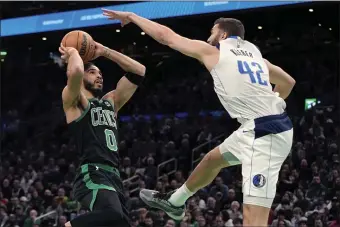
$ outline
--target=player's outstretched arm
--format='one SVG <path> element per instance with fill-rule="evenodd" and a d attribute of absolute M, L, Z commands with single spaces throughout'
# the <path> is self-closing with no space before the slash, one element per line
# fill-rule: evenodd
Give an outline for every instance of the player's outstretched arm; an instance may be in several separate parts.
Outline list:
<path fill-rule="evenodd" d="M 67 85 L 64 89 L 62 93 L 62 95 L 63 105 L 65 110 L 71 107 L 76 105 L 79 99 L 80 95 L 81 84 L 83 79 L 84 71 L 84 67 L 83 62 L 78 52 L 75 48 L 69 47 L 65 47 L 61 44 L 59 48 L 60 53 L 62 54 L 61 58 L 67 63 L 68 63 L 67 68 Z"/>
<path fill-rule="evenodd" d="M 278 92 L 280 97 L 284 99 L 288 97 L 292 90 L 296 82 L 295 81 L 292 77 L 281 68 L 275 65 L 270 63 L 268 60 L 264 59 L 266 63 L 269 70 L 269 74 L 270 82 L 275 85 L 274 90 L 274 92 Z"/>
<path fill-rule="evenodd" d="M 216 53 L 217 49 L 205 42 L 197 40 L 192 40 L 179 35 L 169 28 L 165 26 L 158 23 L 154 22 L 130 12 L 125 12 L 115 11 L 103 9 L 103 14 L 110 19 L 116 19 L 120 20 L 123 26 L 131 22 L 135 24 L 140 27 L 143 31 L 149 35 L 154 39 L 160 43 L 178 51 L 186 55 L 197 59 L 204 63 L 206 57 Z"/>
<path fill-rule="evenodd" d="M 102 45 L 96 42 L 96 48 L 100 50 L 100 55 L 105 57 L 111 60 L 119 65 L 123 70 L 127 72 L 119 81 L 115 90 L 108 93 L 104 98 L 113 99 L 115 106 L 115 110 L 118 111 L 132 96 L 135 92 L 138 86 L 142 81 L 145 75 L 146 67 L 140 63 L 133 59 L 123 54 Z"/>

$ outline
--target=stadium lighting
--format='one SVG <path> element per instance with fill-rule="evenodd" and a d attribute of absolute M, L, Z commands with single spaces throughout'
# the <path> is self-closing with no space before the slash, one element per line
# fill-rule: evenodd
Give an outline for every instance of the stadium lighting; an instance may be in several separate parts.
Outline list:
<path fill-rule="evenodd" d="M 320 22 L 318 25 L 320 28 L 322 26 Z"/>
<path fill-rule="evenodd" d="M 309 12 L 313 12 L 314 10 L 313 9 L 309 9 Z"/>
<path fill-rule="evenodd" d="M 42 40 L 46 41 L 48 39 L 46 37 L 42 37 Z"/>
<path fill-rule="evenodd" d="M 133 42 L 133 45 L 136 45 L 136 42 Z"/>
<path fill-rule="evenodd" d="M 329 28 L 330 32 L 332 29 L 333 28 Z"/>
<path fill-rule="evenodd" d="M 141 32 L 141 35 L 145 35 L 145 32 Z"/>
<path fill-rule="evenodd" d="M 116 29 L 116 32 L 119 33 L 120 31 L 120 29 Z"/>
<path fill-rule="evenodd" d="M 261 30 L 262 28 L 262 26 L 258 26 L 258 29 Z"/>

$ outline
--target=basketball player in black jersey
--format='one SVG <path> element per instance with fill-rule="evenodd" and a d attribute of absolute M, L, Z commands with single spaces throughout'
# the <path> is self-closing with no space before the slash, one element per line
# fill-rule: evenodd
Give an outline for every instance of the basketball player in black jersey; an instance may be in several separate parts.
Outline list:
<path fill-rule="evenodd" d="M 62 91 L 63 108 L 66 115 L 66 120 L 76 138 L 77 148 L 81 152 L 80 163 L 80 167 L 74 183 L 73 192 L 75 199 L 79 201 L 82 205 L 88 208 L 91 212 L 78 217 L 67 223 L 64 227 L 102 227 L 106 226 L 115 227 L 125 227 L 129 226 L 128 213 L 124 206 L 123 185 L 119 175 L 119 168 L 117 114 L 120 109 L 131 97 L 144 78 L 145 70 L 145 66 L 134 60 L 122 54 L 108 48 L 96 42 L 96 47 L 95 58 L 102 56 L 107 58 L 118 64 L 121 68 L 127 72 L 119 81 L 115 90 L 109 92 L 101 98 L 99 96 L 103 87 L 103 78 L 100 69 L 92 63 L 88 63 L 84 64 L 77 50 L 73 48 L 69 47 L 60 46 L 59 50 L 62 55 L 62 59 L 68 63 L 67 68 L 67 85 Z"/>

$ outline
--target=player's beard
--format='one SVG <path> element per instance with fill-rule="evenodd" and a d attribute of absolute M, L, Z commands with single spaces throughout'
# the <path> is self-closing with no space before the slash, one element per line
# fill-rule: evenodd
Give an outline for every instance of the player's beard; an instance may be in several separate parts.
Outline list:
<path fill-rule="evenodd" d="M 102 93 L 102 89 L 100 88 L 96 88 L 94 87 L 94 83 L 92 83 L 84 79 L 84 85 L 85 89 L 92 93 L 93 96 L 98 98 L 99 97 L 100 97 Z"/>
<path fill-rule="evenodd" d="M 215 37 L 213 38 L 215 39 L 210 40 L 209 44 L 213 46 L 217 46 L 219 44 L 219 40 L 220 41 L 218 36 L 217 36 Z"/>
<path fill-rule="evenodd" d="M 218 43 L 222 40 L 223 32 L 221 31 L 216 35 L 215 35 L 211 41 L 210 40 L 210 44 L 213 46 L 216 46 L 220 44 Z"/>

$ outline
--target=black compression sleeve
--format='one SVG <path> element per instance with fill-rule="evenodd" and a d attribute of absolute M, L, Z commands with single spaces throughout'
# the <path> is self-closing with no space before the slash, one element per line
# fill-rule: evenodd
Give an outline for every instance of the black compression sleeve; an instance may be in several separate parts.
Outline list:
<path fill-rule="evenodd" d="M 138 86 L 141 84 L 144 78 L 144 76 L 137 75 L 133 73 L 126 73 L 125 76 L 130 82 Z"/>

